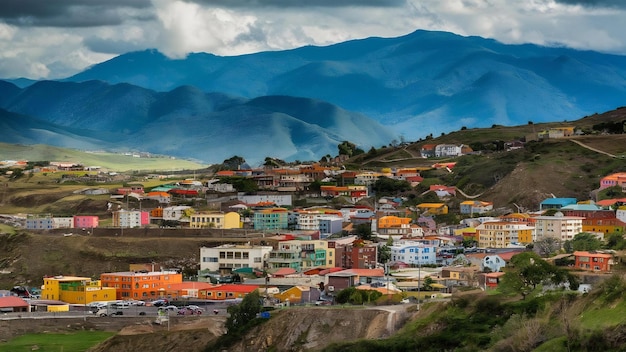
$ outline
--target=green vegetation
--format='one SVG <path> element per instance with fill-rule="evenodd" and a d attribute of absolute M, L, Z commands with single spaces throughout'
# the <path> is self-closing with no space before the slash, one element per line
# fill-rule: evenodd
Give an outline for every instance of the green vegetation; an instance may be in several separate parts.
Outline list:
<path fill-rule="evenodd" d="M 92 331 L 81 331 L 76 333 L 66 334 L 54 334 L 50 333 L 38 334 L 29 334 L 20 336 L 0 344 L 0 352 L 40 351 L 42 352 L 55 351 L 74 351 L 72 352 L 86 351 L 90 348 L 100 343 L 115 334 L 114 332 Z"/>
<path fill-rule="evenodd" d="M 429 303 L 422 306 L 422 310 L 417 317 L 391 338 L 383 340 L 363 340 L 347 343 L 336 343 L 326 347 L 323 351 L 518 351 L 621 351 L 626 341 L 626 327 L 623 316 L 626 311 L 626 303 L 621 297 L 613 300 L 613 304 L 608 305 L 603 293 L 608 288 L 603 285 L 592 293 L 584 295 L 559 291 L 531 297 L 526 300 L 510 301 L 500 294 L 492 295 L 477 293 L 459 296 L 446 304 Z M 620 281 L 623 289 L 624 284 L 618 276 L 614 281 Z"/>
<path fill-rule="evenodd" d="M 38 161 L 42 160 L 76 162 L 86 166 L 99 166 L 106 169 L 118 171 L 141 170 L 151 171 L 160 170 L 166 171 L 177 170 L 191 170 L 200 169 L 207 166 L 200 163 L 187 160 L 178 159 L 165 156 L 156 156 L 148 158 L 138 158 L 118 153 L 96 152 L 91 153 L 45 145 L 20 145 L 0 143 L 0 148 L 2 151 L 3 158 L 8 159 Z"/>
<path fill-rule="evenodd" d="M 245 333 L 257 325 L 262 323 L 265 319 L 256 317 L 262 311 L 261 298 L 258 289 L 245 296 L 240 304 L 232 305 L 227 308 L 228 313 L 230 314 L 226 321 L 225 325 L 227 333 L 219 337 L 215 343 L 207 346 L 206 351 L 212 351 L 223 350 L 241 340 Z"/>

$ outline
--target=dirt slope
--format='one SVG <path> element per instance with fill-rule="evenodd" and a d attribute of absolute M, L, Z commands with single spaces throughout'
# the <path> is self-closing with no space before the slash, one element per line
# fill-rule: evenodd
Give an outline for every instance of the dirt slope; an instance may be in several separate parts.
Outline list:
<path fill-rule="evenodd" d="M 362 339 L 376 339 L 388 337 L 392 334 L 410 318 L 411 314 L 405 310 L 410 305 L 401 305 L 387 308 L 367 309 L 332 307 L 334 308 L 293 308 L 274 314 L 269 321 L 255 328 L 242 339 L 240 343 L 232 347 L 229 351 L 237 352 L 260 351 L 315 351 L 320 350 L 334 342 L 350 341 Z"/>

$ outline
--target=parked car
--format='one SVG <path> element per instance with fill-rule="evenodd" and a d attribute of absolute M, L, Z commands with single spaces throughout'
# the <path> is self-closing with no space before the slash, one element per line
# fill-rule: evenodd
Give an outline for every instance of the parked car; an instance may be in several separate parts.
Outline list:
<path fill-rule="evenodd" d="M 332 301 L 328 300 L 326 300 L 320 299 L 315 302 L 315 305 L 319 306 L 324 305 L 332 305 Z"/>
<path fill-rule="evenodd" d="M 180 308 L 177 312 L 178 315 L 200 315 L 202 314 L 202 310 L 198 309 L 193 309 L 188 306 L 186 307 Z"/>
<path fill-rule="evenodd" d="M 137 300 L 131 300 L 133 301 L 129 301 L 131 305 L 136 306 L 145 306 L 145 301 Z"/>
<path fill-rule="evenodd" d="M 176 306 L 172 305 L 167 305 L 169 306 L 165 306 L 159 307 L 159 310 L 170 311 L 176 312 L 180 309 Z"/>
<path fill-rule="evenodd" d="M 200 312 L 204 311 L 204 309 L 196 305 L 188 305 L 184 307 L 195 311 L 200 311 Z"/>
<path fill-rule="evenodd" d="M 126 301 L 120 301 L 122 302 L 117 302 L 113 304 L 113 307 L 119 309 L 126 309 L 130 308 L 131 304 L 130 302 Z"/>
<path fill-rule="evenodd" d="M 110 316 L 123 315 L 123 312 L 121 311 L 116 310 L 112 308 L 99 308 L 93 311 L 94 315 L 102 317 Z"/>
<path fill-rule="evenodd" d="M 159 307 L 167 305 L 169 303 L 167 299 L 159 299 L 152 302 L 153 307 L 154 306 Z"/>

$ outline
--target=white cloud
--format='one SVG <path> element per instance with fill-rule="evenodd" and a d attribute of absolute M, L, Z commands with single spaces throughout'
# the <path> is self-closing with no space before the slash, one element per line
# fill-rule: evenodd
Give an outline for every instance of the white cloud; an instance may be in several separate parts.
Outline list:
<path fill-rule="evenodd" d="M 450 31 L 458 34 L 488 37 L 507 43 L 559 44 L 579 48 L 626 54 L 626 25 L 623 20 L 625 10 L 618 0 L 529 0 L 521 1 L 499 0 L 378 0 L 339 2 L 335 0 L 298 3 L 289 0 L 287 7 L 282 6 L 286 0 L 151 0 L 135 0 L 127 7 L 122 0 L 93 2 L 93 8 L 104 8 L 103 16 L 112 16 L 96 20 L 91 27 L 88 19 L 69 17 L 67 27 L 61 25 L 62 14 L 88 8 L 92 3 L 85 0 L 62 0 L 67 9 L 42 5 L 41 11 L 32 8 L 38 1 L 30 0 L 31 7 L 21 6 L 19 0 L 10 0 L 13 7 L 3 12 L 0 8 L 0 58 L 22 57 L 21 61 L 0 64 L 0 77 L 60 78 L 75 73 L 90 65 L 128 51 L 155 48 L 172 57 L 182 57 L 191 52 L 207 52 L 219 55 L 235 55 L 266 50 L 282 50 L 307 45 L 324 45 L 371 36 L 390 37 L 407 34 L 418 29 Z M 22 12 L 33 18 L 30 25 L 20 26 L 16 16 Z M 55 27 L 36 27 L 37 23 L 52 23 Z"/>

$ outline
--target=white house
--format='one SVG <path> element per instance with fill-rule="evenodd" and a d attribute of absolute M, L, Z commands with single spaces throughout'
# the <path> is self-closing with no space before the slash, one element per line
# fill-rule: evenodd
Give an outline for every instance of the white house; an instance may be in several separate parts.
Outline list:
<path fill-rule="evenodd" d="M 396 241 L 391 247 L 391 261 L 401 261 L 410 265 L 436 264 L 436 247 L 433 245 L 428 245 L 415 241 Z"/>
<path fill-rule="evenodd" d="M 215 247 L 200 247 L 200 271 L 216 271 L 227 268 L 231 269 L 246 268 L 248 267 L 263 270 L 263 263 L 269 256 L 269 254 L 272 250 L 272 246 L 264 246 L 242 245 L 227 244 Z"/>

